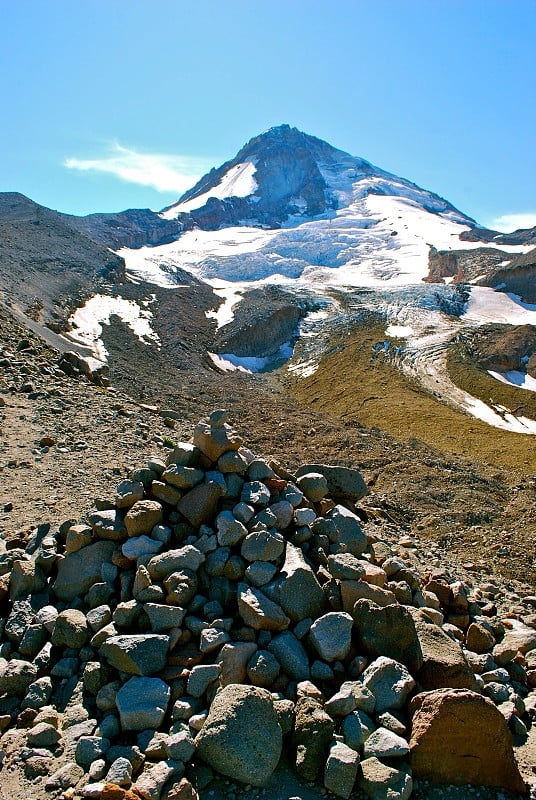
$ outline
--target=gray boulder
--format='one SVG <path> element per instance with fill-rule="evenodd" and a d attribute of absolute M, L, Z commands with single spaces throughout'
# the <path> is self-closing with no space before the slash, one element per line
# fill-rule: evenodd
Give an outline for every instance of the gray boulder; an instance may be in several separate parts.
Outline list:
<path fill-rule="evenodd" d="M 403 707 L 409 695 L 416 685 L 415 681 L 403 664 L 386 657 L 379 657 L 368 666 L 362 676 L 362 682 L 373 694 L 376 700 L 375 711 L 379 713 L 387 709 L 395 709 Z"/>
<path fill-rule="evenodd" d="M 367 539 L 361 527 L 359 519 L 356 515 L 341 505 L 337 505 L 326 514 L 326 519 L 333 523 L 334 527 L 334 531 L 331 537 L 333 544 L 338 546 L 334 552 L 348 552 L 357 557 L 361 555 L 367 548 Z"/>
<path fill-rule="evenodd" d="M 145 676 L 160 672 L 166 664 L 169 641 L 168 636 L 154 634 L 126 635 L 111 636 L 100 646 L 99 653 L 115 668 L 130 675 Z"/>
<path fill-rule="evenodd" d="M 141 731 L 149 729 L 156 729 L 161 725 L 167 710 L 171 694 L 170 687 L 162 680 L 158 678 L 140 677 L 131 677 L 118 691 L 115 698 L 116 705 L 120 716 L 121 726 L 124 731 Z"/>
<path fill-rule="evenodd" d="M 294 680 L 299 681 L 308 680 L 310 676 L 309 659 L 304 647 L 297 637 L 290 631 L 284 631 L 273 638 L 266 648 L 269 652 L 273 654 L 286 674 Z"/>
<path fill-rule="evenodd" d="M 366 740 L 364 746 L 364 757 L 374 756 L 380 759 L 404 757 L 409 754 L 409 744 L 404 738 L 389 730 L 384 727 L 378 727 Z"/>
<path fill-rule="evenodd" d="M 384 764 L 375 757 L 370 757 L 361 762 L 361 774 L 358 780 L 358 786 L 370 800 L 386 800 L 392 798 L 398 800 L 408 800 L 413 790 L 413 783 L 409 771 L 395 769 Z"/>
<path fill-rule="evenodd" d="M 329 493 L 331 497 L 351 500 L 355 502 L 363 498 L 366 494 L 368 490 L 363 477 L 357 470 L 340 466 L 334 466 L 319 464 L 309 464 L 301 466 L 297 471 L 295 476 L 299 477 L 311 472 L 322 474 L 326 479 Z"/>
<path fill-rule="evenodd" d="M 309 638 L 320 657 L 325 661 L 330 662 L 344 659 L 350 652 L 353 621 L 351 616 L 345 612 L 329 612 L 316 620 L 310 628 Z"/>
<path fill-rule="evenodd" d="M 243 783 L 261 787 L 265 785 L 278 764 L 282 749 L 282 734 L 270 692 L 261 688 L 232 684 L 227 686 L 215 697 L 204 725 L 195 740 L 197 753 L 207 764 L 220 773 Z"/>
<path fill-rule="evenodd" d="M 57 578 L 52 587 L 57 598 L 63 601 L 70 601 L 78 597 L 85 595 L 92 585 L 101 581 L 101 572 L 103 563 L 110 562 L 115 548 L 114 541 L 99 541 L 68 555 L 59 562 Z"/>
<path fill-rule="evenodd" d="M 405 664 L 413 674 L 419 670 L 423 663 L 423 656 L 419 639 L 411 613 L 405 606 L 395 604 L 381 607 L 368 600 L 359 600 L 355 605 L 353 612 L 354 628 L 357 643 L 360 650 L 370 657 L 386 656 Z"/>
<path fill-rule="evenodd" d="M 357 752 L 342 742 L 335 742 L 330 749 L 324 772 L 324 785 L 326 789 L 334 794 L 347 800 L 351 795 L 357 775 L 360 758 Z"/>
<path fill-rule="evenodd" d="M 301 777 L 308 781 L 315 781 L 320 774 L 327 757 L 335 728 L 335 723 L 318 700 L 312 697 L 306 696 L 298 699 L 295 710 L 295 722 L 292 743 L 296 753 L 296 770 Z"/>
<path fill-rule="evenodd" d="M 301 549 L 287 541 L 285 559 L 278 581 L 279 585 L 278 597 L 281 607 L 287 615 L 294 623 L 307 618 L 315 619 L 322 614 L 326 606 L 326 598 L 312 568 L 306 562 Z"/>

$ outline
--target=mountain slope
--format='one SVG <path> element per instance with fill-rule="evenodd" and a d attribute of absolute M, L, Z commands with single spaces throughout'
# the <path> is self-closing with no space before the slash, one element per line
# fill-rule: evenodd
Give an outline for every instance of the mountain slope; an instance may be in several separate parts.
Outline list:
<path fill-rule="evenodd" d="M 0 193 L 0 287 L 5 302 L 12 303 L 24 310 L 31 308 L 31 314 L 42 321 L 54 324 L 64 320 L 78 300 L 89 294 L 104 282 L 115 282 L 124 280 L 124 261 L 108 249 L 95 243 L 66 224 L 64 216 L 40 205 L 17 193 Z"/>

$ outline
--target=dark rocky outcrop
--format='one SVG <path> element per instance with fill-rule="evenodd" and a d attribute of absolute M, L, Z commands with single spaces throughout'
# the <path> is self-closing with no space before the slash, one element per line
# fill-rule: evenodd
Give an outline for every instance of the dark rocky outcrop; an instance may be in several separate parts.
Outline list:
<path fill-rule="evenodd" d="M 482 285 L 501 288 L 502 290 L 516 294 L 527 302 L 532 303 L 536 301 L 536 248 L 527 253 L 513 256 L 507 265 L 493 269 L 489 275 L 482 281 Z"/>
<path fill-rule="evenodd" d="M 252 290 L 246 293 L 243 300 L 236 306 L 234 319 L 218 331 L 215 338 L 215 347 L 218 353 L 231 353 L 241 357 L 267 357 L 276 354 L 281 345 L 296 338 L 300 321 L 306 314 L 306 303 L 301 304 L 296 297 L 276 287 L 269 286 Z"/>

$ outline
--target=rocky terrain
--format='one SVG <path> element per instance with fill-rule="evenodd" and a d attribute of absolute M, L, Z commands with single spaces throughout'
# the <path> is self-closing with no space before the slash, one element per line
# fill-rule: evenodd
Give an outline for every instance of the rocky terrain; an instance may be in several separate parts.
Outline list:
<path fill-rule="evenodd" d="M 1 790 L 6 799 L 23 792 L 29 797 L 171 798 L 229 796 L 314 797 L 313 783 L 337 796 L 372 797 L 467 797 L 471 788 L 446 788 L 446 784 L 474 782 L 482 798 L 517 797 L 532 776 L 535 651 L 534 585 L 505 579 L 508 558 L 490 560 L 489 544 L 459 551 L 457 543 L 412 525 L 401 501 L 413 484 L 412 513 L 424 515 L 435 494 L 448 516 L 449 499 L 439 495 L 447 464 L 422 445 L 397 443 L 378 431 L 342 425 L 304 409 L 249 375 L 225 388 L 206 379 L 172 398 L 173 371 L 151 383 L 147 364 L 146 398 L 140 398 L 126 376 L 133 340 L 126 336 L 107 341 L 122 381 L 109 387 L 90 383 L 80 367 L 24 329 L 2 311 L 2 642 L 0 649 Z M 463 495 L 471 483 L 474 501 L 488 506 L 501 500 L 503 488 L 485 476 L 485 467 L 453 462 Z M 195 424 L 223 400 L 239 433 L 228 428 L 221 413 Z M 415 492 L 420 466 L 428 497 Z M 283 749 L 291 765 L 275 767 Z M 468 724 L 451 727 L 460 713 Z M 495 541 L 508 552 L 508 536 Z M 445 762 L 445 740 L 452 758 Z"/>
<path fill-rule="evenodd" d="M 532 231 L 503 235 L 485 231 L 438 196 L 285 125 L 260 135 L 161 214 L 142 209 L 76 218 L 50 211 L 15 193 L 0 197 L 0 429 L 0 798 L 141 800 L 317 800 L 324 796 L 374 800 L 509 799 L 536 794 L 536 560 L 536 460 L 532 436 L 494 428 L 455 407 L 450 384 L 509 416 L 534 419 L 534 394 L 491 378 L 487 369 L 534 374 L 534 325 L 457 324 L 470 294 L 464 282 L 481 278 L 532 297 Z M 396 342 L 407 323 L 423 327 L 424 346 Z M 463 287 L 423 285 L 428 254 L 431 280 L 462 283 Z M 96 292 L 91 313 L 70 314 Z M 461 240 L 485 244 L 464 252 L 451 246 Z M 251 359 L 262 373 L 244 371 L 241 359 Z M 294 358 L 280 369 L 295 343 Z M 132 319 L 147 323 L 141 334 Z"/>

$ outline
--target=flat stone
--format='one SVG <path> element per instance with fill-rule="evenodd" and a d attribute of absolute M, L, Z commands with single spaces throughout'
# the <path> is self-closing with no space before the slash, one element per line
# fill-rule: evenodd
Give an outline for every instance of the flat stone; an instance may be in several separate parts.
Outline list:
<path fill-rule="evenodd" d="M 427 620 L 421 611 L 412 610 L 413 617 L 423 656 L 423 664 L 416 674 L 417 679 L 423 688 L 429 690 L 447 687 L 476 690 L 477 686 L 474 674 L 466 659 L 460 644 L 447 635 L 442 628 Z"/>
<path fill-rule="evenodd" d="M 223 494 L 222 486 L 213 481 L 196 486 L 185 494 L 181 499 L 177 505 L 179 511 L 190 523 L 193 527 L 199 527 L 203 524 L 211 522 L 216 513 L 219 501 Z"/>
<path fill-rule="evenodd" d="M 374 756 L 361 761 L 360 767 L 361 773 L 358 779 L 358 786 L 370 800 L 386 800 L 391 798 L 395 800 L 409 800 L 413 790 L 413 783 L 409 771 L 399 770 L 384 764 Z"/>
<path fill-rule="evenodd" d="M 280 606 L 275 603 L 266 596 L 260 590 L 243 583 L 238 584 L 238 608 L 240 615 L 246 624 L 257 630 L 268 630 L 277 631 L 287 629 L 291 621 L 284 613 Z"/>
<path fill-rule="evenodd" d="M 89 522 L 95 537 L 102 540 L 119 541 L 124 541 L 127 537 L 127 533 L 124 520 L 124 514 L 121 510 L 113 509 L 92 512 L 89 516 Z"/>
<path fill-rule="evenodd" d="M 409 754 L 409 744 L 405 739 L 384 727 L 380 726 L 366 739 L 364 746 L 364 756 L 369 757 L 373 756 L 380 759 L 404 757 Z"/>
<path fill-rule="evenodd" d="M 99 653 L 114 667 L 120 671 L 133 675 L 144 676 L 159 672 L 165 667 L 170 637 L 156 634 L 125 635 L 111 636 L 100 646 Z"/>
<path fill-rule="evenodd" d="M 159 678 L 137 677 L 131 677 L 118 691 L 115 700 L 120 717 L 121 726 L 124 731 L 140 731 L 148 729 L 156 730 L 161 724 L 166 713 L 171 694 L 170 686 Z"/>
<path fill-rule="evenodd" d="M 329 612 L 316 620 L 310 628 L 309 637 L 312 644 L 322 659 L 329 663 L 338 660 L 343 660 L 350 652 L 353 621 L 351 616 L 345 612 Z"/>
<path fill-rule="evenodd" d="M 158 553 L 163 548 L 163 542 L 157 541 L 145 535 L 129 538 L 126 542 L 124 542 L 121 549 L 123 554 L 126 558 L 133 559 Z"/>
<path fill-rule="evenodd" d="M 152 632 L 156 633 L 180 627 L 186 614 L 186 610 L 179 606 L 154 603 L 144 603 L 143 608 L 149 619 Z"/>
<path fill-rule="evenodd" d="M 162 475 L 162 480 L 181 490 L 189 490 L 204 480 L 205 475 L 204 470 L 174 463 L 168 466 Z"/>
<path fill-rule="evenodd" d="M 365 568 L 363 562 L 350 553 L 342 552 L 343 553 L 333 554 L 328 556 L 328 562 L 327 566 L 328 570 L 333 577 L 340 580 L 353 580 L 357 581 L 363 578 L 365 574 Z"/>
<path fill-rule="evenodd" d="M 164 581 L 171 573 L 186 569 L 190 570 L 195 573 L 204 562 L 206 557 L 205 554 L 192 545 L 186 545 L 181 548 L 169 550 L 152 558 L 147 565 L 147 571 L 152 579 L 158 581 Z"/>
<path fill-rule="evenodd" d="M 43 722 L 33 726 L 28 732 L 27 737 L 28 746 L 38 748 L 42 748 L 53 749 L 61 739 L 61 734 L 53 725 Z"/>
<path fill-rule="evenodd" d="M 77 597 L 84 596 L 93 584 L 101 581 L 101 572 L 103 564 L 111 561 L 115 546 L 113 541 L 100 541 L 89 545 L 78 551 L 70 554 L 60 561 L 58 567 L 58 574 L 52 588 L 57 598 L 66 602 L 72 601 Z"/>

